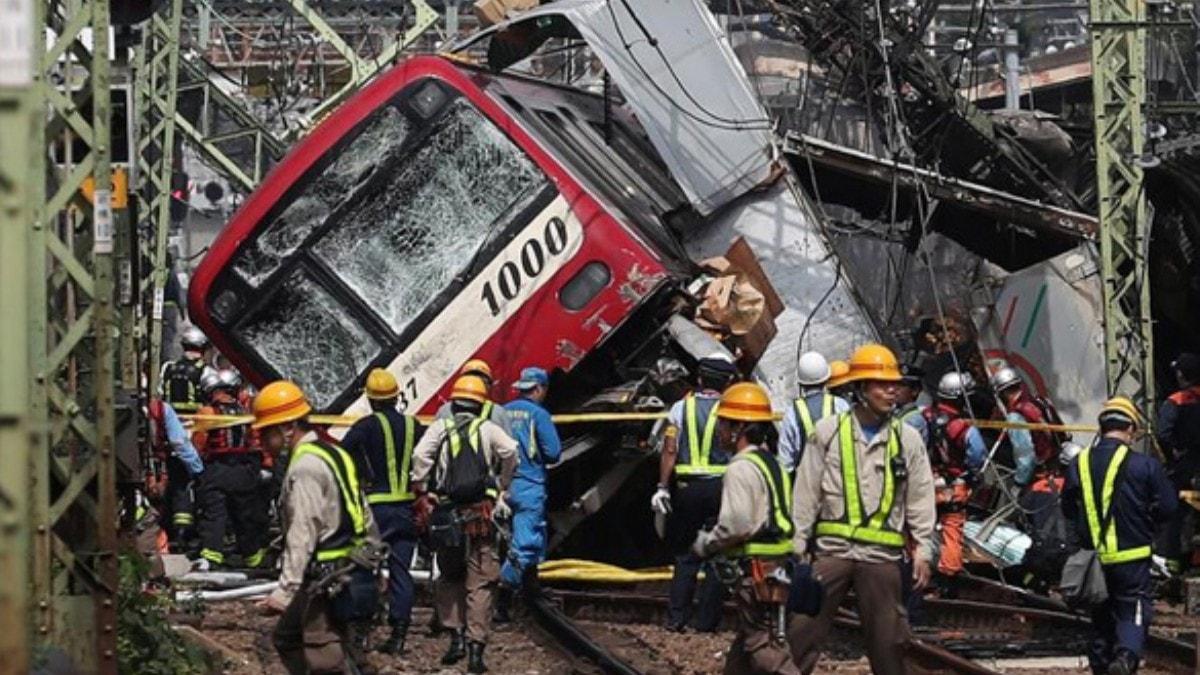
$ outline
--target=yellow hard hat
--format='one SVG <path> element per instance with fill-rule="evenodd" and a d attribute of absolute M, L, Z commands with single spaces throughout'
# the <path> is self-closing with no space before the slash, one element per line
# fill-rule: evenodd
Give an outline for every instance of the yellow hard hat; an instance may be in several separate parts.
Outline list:
<path fill-rule="evenodd" d="M 872 343 L 864 345 L 855 350 L 849 361 L 850 373 L 843 379 L 843 383 L 872 380 L 883 381 L 899 382 L 903 379 L 896 356 L 890 349 L 882 345 Z"/>
<path fill-rule="evenodd" d="M 471 359 L 464 364 L 460 371 L 460 375 L 481 375 L 489 380 L 494 379 L 490 366 L 487 362 L 481 359 Z"/>
<path fill-rule="evenodd" d="M 1098 418 L 1100 422 L 1113 417 L 1123 418 L 1138 427 L 1142 427 L 1142 416 L 1140 411 L 1134 402 L 1128 398 L 1123 396 L 1117 396 L 1110 399 L 1105 403 L 1100 412 Z"/>
<path fill-rule="evenodd" d="M 252 409 L 255 419 L 251 426 L 255 429 L 282 424 L 302 419 L 312 411 L 311 405 L 298 385 L 288 380 L 280 380 L 271 383 L 264 387 L 253 400 Z"/>
<path fill-rule="evenodd" d="M 375 368 L 370 371 L 367 377 L 365 389 L 366 397 L 371 400 L 386 400 L 396 398 L 400 395 L 400 389 L 396 379 L 388 370 L 381 368 Z"/>
<path fill-rule="evenodd" d="M 838 387 L 846 383 L 846 378 L 850 372 L 850 366 L 848 362 L 841 360 L 835 360 L 830 363 L 830 375 L 826 385 L 831 388 Z"/>
<path fill-rule="evenodd" d="M 485 403 L 488 399 L 488 388 L 484 380 L 480 376 L 474 375 L 462 375 L 454 382 L 451 393 L 451 400 L 468 400 L 480 403 Z"/>
<path fill-rule="evenodd" d="M 717 414 L 719 418 L 747 422 L 771 422 L 774 418 L 770 399 L 763 387 L 756 383 L 750 382 L 739 382 L 728 387 L 723 393 L 717 407 Z"/>

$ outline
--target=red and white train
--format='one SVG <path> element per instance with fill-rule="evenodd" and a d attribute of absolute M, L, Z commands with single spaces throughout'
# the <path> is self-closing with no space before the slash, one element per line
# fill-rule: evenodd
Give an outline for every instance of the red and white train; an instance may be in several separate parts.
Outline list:
<path fill-rule="evenodd" d="M 627 380 L 620 371 L 657 332 L 678 283 L 693 270 L 674 233 L 698 217 L 634 123 L 599 96 L 517 76 L 491 73 L 443 57 L 425 56 L 408 59 L 371 83 L 327 118 L 286 156 L 236 214 L 194 273 L 188 294 L 191 317 L 256 385 L 283 376 L 301 383 L 320 410 L 333 412 L 365 410 L 360 384 L 369 368 L 383 365 L 398 377 L 408 409 L 431 413 L 445 398 L 458 368 L 470 358 L 483 358 L 496 369 L 497 396 L 503 399 L 521 367 L 538 364 L 558 379 L 585 378 L 597 388 Z"/>

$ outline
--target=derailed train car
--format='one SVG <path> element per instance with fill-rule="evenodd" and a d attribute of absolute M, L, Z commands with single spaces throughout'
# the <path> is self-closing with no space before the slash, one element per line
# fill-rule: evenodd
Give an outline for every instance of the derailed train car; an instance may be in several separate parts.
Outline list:
<path fill-rule="evenodd" d="M 592 95 L 514 76 L 489 74 L 442 57 L 418 57 L 404 62 L 372 83 L 328 118 L 287 156 L 233 218 L 193 276 L 189 305 L 194 320 L 254 383 L 285 376 L 301 383 L 322 411 L 366 410 L 358 388 L 370 367 L 385 366 L 397 376 L 409 411 L 431 413 L 444 399 L 458 367 L 472 357 L 495 365 L 499 398 L 522 366 L 539 364 L 563 382 L 587 356 L 612 339 L 642 341 L 658 331 L 675 285 L 692 271 L 669 223 L 696 215 L 638 131 Z M 590 390 L 621 381 L 621 362 L 607 361 Z"/>

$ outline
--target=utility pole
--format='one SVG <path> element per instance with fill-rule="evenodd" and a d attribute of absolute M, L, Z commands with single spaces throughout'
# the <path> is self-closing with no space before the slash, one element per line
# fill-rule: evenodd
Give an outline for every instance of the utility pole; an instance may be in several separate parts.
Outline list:
<path fill-rule="evenodd" d="M 35 201 L 44 179 L 32 168 L 33 157 L 43 150 L 36 142 L 43 122 L 43 106 L 36 74 L 40 58 L 34 37 L 43 30 L 34 9 L 35 0 L 18 0 L 6 6 L 4 41 L 0 43 L 0 158 L 0 243 L 0 340 L 0 378 L 11 386 L 0 387 L 0 571 L 0 647 L 5 669 L 16 674 L 30 672 L 32 632 L 30 628 L 30 564 L 32 527 L 30 521 L 30 474 L 32 453 L 37 450 L 29 386 L 32 376 L 28 358 L 31 347 L 27 322 L 45 309 L 35 305 L 31 291 L 32 278 L 27 252 L 37 211 Z"/>
<path fill-rule="evenodd" d="M 1155 397 L 1151 315 L 1148 273 L 1149 221 L 1143 183 L 1143 170 L 1138 161 L 1143 151 L 1145 130 L 1142 108 L 1146 99 L 1146 3 L 1142 0 L 1090 0 L 1093 83 L 1093 108 L 1096 148 L 1097 191 L 1099 204 L 1101 272 L 1103 291 L 1106 367 L 1109 395 L 1118 393 L 1124 381 L 1133 381 L 1138 391 L 1131 392 L 1146 414 L 1151 415 Z"/>
<path fill-rule="evenodd" d="M 1010 28 L 1005 31 L 1004 38 L 1005 89 L 1005 110 L 1020 110 L 1020 71 L 1019 40 L 1018 31 Z"/>

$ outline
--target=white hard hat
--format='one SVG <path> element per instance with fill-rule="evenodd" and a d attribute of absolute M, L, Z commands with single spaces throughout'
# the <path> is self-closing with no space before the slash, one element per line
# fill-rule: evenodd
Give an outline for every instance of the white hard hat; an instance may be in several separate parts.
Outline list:
<path fill-rule="evenodd" d="M 937 393 L 940 398 L 951 400 L 963 398 L 974 390 L 975 384 L 973 378 L 969 373 L 965 372 L 950 371 L 944 374 L 939 381 L 937 389 Z"/>
<path fill-rule="evenodd" d="M 222 369 L 217 372 L 218 382 L 220 387 L 225 388 L 236 389 L 241 387 L 243 382 L 239 373 L 232 369 Z"/>
<path fill-rule="evenodd" d="M 1016 370 L 1008 366 L 1004 366 L 993 373 L 990 378 L 990 382 L 993 389 L 997 392 L 1008 388 L 1012 386 L 1024 383 Z"/>
<path fill-rule="evenodd" d="M 809 351 L 801 355 L 798 362 L 798 381 L 801 386 L 815 386 L 823 384 L 830 378 L 831 368 L 825 357 L 816 351 Z"/>
<path fill-rule="evenodd" d="M 222 386 L 222 384 L 219 372 L 211 369 L 206 369 L 202 374 L 199 383 L 201 391 L 208 394 Z"/>
<path fill-rule="evenodd" d="M 194 326 L 187 326 L 182 332 L 180 339 L 181 346 L 185 348 L 204 349 L 209 345 L 209 341 L 205 334 L 198 328 Z"/>

